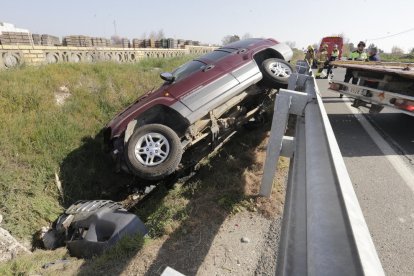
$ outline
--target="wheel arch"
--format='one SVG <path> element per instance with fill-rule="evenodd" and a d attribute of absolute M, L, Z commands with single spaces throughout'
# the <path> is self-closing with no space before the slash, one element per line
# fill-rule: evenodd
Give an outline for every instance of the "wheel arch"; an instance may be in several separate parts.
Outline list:
<path fill-rule="evenodd" d="M 277 51 L 271 48 L 269 48 L 265 50 L 257 53 L 253 57 L 257 65 L 260 67 L 264 60 L 268 59 L 269 58 L 275 58 L 284 59 L 283 55 Z"/>
<path fill-rule="evenodd" d="M 293 51 L 292 50 L 287 44 L 283 43 L 280 43 L 268 48 L 255 54 L 253 57 L 259 67 L 261 66 L 262 62 L 266 59 L 271 58 L 275 58 L 282 59 L 286 61 L 290 62 L 291 59 L 293 55 Z"/>
<path fill-rule="evenodd" d="M 133 120 L 129 122 L 125 131 L 124 140 L 125 144 L 129 140 L 135 129 L 141 126 L 148 124 L 161 124 L 165 125 L 169 127 L 176 132 L 179 137 L 183 136 L 190 124 L 188 120 L 182 116 L 179 112 L 167 106 L 159 104 L 150 108 L 141 114 Z"/>

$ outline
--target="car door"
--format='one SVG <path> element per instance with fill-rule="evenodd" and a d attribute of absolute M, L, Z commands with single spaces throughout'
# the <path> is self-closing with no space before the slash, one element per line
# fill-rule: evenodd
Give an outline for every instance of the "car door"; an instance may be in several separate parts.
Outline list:
<path fill-rule="evenodd" d="M 178 99 L 193 112 L 197 112 L 200 108 L 210 106 L 210 103 L 222 94 L 238 85 L 239 83 L 235 77 L 229 73 L 223 65 L 219 62 L 220 58 L 232 53 L 226 52 L 220 52 L 215 54 L 219 58 L 216 60 L 207 57 L 214 55 L 211 53 L 206 55 L 197 60 L 192 61 L 179 68 L 173 72 L 174 77 L 176 77 L 176 81 L 170 85 L 166 89 L 169 93 Z"/>

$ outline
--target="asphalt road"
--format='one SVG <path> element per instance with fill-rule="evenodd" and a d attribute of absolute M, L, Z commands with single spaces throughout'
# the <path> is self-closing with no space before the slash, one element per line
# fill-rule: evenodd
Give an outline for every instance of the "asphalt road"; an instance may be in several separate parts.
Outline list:
<path fill-rule="evenodd" d="M 352 99 L 345 96 L 341 100 L 338 93 L 328 90 L 328 80 L 318 80 L 318 85 L 332 126 L 366 221 L 384 269 L 387 275 L 414 275 L 414 117 L 402 114 L 387 108 L 378 114 L 367 114 L 368 109 L 364 107 L 355 108 L 351 107 Z M 337 68 L 334 79 L 343 80 L 345 70 Z"/>

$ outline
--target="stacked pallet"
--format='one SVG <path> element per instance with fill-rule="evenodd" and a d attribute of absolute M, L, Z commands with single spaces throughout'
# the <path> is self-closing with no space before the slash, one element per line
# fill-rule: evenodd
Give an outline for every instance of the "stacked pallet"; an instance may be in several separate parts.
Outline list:
<path fill-rule="evenodd" d="M 145 42 L 144 47 L 147 48 L 155 48 L 155 39 L 146 39 Z"/>
<path fill-rule="evenodd" d="M 168 40 L 166 39 L 161 39 L 159 42 L 159 47 L 156 48 L 168 48 Z"/>
<path fill-rule="evenodd" d="M 46 34 L 42 34 L 41 37 L 41 45 L 48 46 L 60 46 L 61 44 L 59 37 L 54 36 Z"/>
<path fill-rule="evenodd" d="M 121 40 L 121 44 L 122 48 L 128 48 L 130 47 L 130 43 L 129 39 L 125 38 L 122 38 Z"/>
<path fill-rule="evenodd" d="M 64 46 L 81 47 L 91 47 L 92 45 L 92 41 L 90 37 L 81 35 L 73 35 L 71 36 L 65 36 L 63 39 L 63 44 Z"/>
<path fill-rule="evenodd" d="M 168 40 L 167 44 L 167 48 L 174 49 L 176 49 L 178 47 L 177 40 L 170 38 L 166 39 Z"/>
<path fill-rule="evenodd" d="M 178 39 L 177 42 L 177 48 L 184 48 L 185 42 L 183 39 Z"/>
<path fill-rule="evenodd" d="M 31 45 L 32 43 L 32 38 L 30 34 L 25 32 L 3 32 L 0 36 L 0 44 L 5 45 Z"/>
<path fill-rule="evenodd" d="M 41 35 L 39 34 L 32 34 L 33 44 L 39 46 L 41 45 Z"/>
<path fill-rule="evenodd" d="M 97 37 L 93 37 L 91 38 L 92 44 L 95 47 L 106 47 L 110 46 L 110 40 L 105 38 Z"/>
<path fill-rule="evenodd" d="M 143 45 L 145 45 L 144 40 L 140 39 L 133 39 L 132 42 L 132 47 L 135 48 L 142 48 L 146 47 Z"/>

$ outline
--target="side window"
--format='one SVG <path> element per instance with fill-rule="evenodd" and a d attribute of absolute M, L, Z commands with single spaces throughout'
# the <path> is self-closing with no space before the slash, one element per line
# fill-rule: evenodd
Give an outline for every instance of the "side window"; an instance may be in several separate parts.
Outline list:
<path fill-rule="evenodd" d="M 214 62 L 222 58 L 231 54 L 231 53 L 237 51 L 234 49 L 220 49 L 212 52 L 208 53 L 204 55 L 199 59 L 208 60 Z"/>
<path fill-rule="evenodd" d="M 193 60 L 195 61 L 191 61 L 179 67 L 172 72 L 173 76 L 175 77 L 175 81 L 178 81 L 185 78 L 194 72 L 202 70 L 206 64 L 202 62 Z"/>

